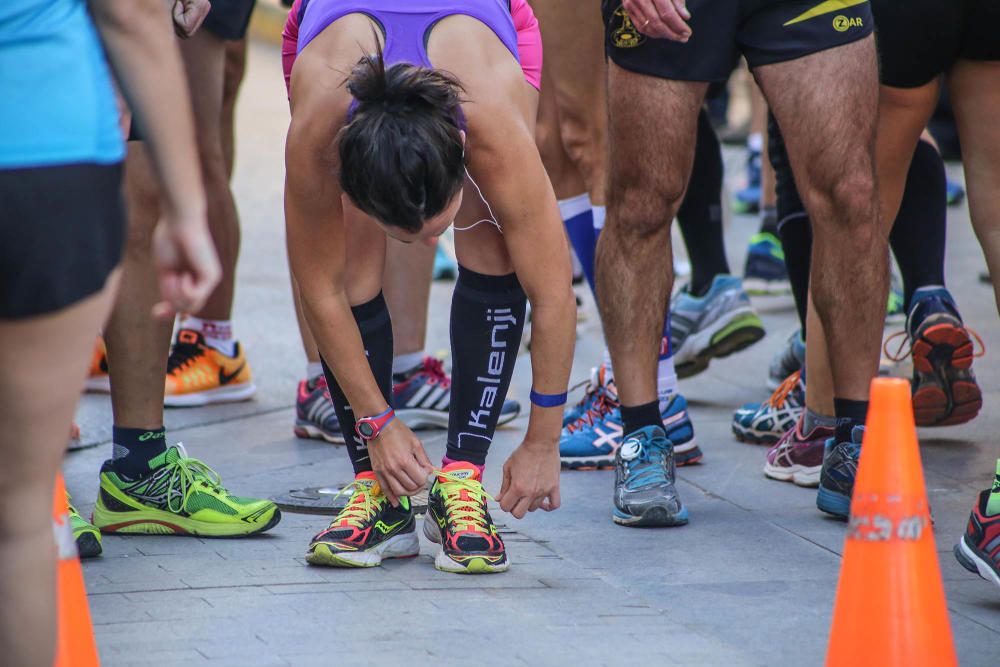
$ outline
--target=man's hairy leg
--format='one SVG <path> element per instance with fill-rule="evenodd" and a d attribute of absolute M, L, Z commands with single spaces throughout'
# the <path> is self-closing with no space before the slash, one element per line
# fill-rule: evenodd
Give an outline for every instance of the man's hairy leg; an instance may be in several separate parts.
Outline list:
<path fill-rule="evenodd" d="M 787 62 L 760 67 L 755 73 L 784 134 L 796 181 L 813 224 L 814 236 L 810 282 L 812 298 L 828 341 L 836 398 L 867 401 L 870 381 L 877 374 L 888 283 L 888 257 L 887 234 L 880 229 L 874 157 L 878 96 L 878 81 L 874 39 L 870 38 Z"/>
<path fill-rule="evenodd" d="M 599 303 L 607 344 L 611 354 L 619 396 L 624 405 L 636 406 L 657 400 L 657 363 L 659 346 L 673 281 L 669 226 L 682 200 L 693 163 L 697 117 L 708 84 L 665 80 L 634 73 L 609 65 L 609 138 L 610 150 L 607 222 L 597 248 L 596 265 Z"/>

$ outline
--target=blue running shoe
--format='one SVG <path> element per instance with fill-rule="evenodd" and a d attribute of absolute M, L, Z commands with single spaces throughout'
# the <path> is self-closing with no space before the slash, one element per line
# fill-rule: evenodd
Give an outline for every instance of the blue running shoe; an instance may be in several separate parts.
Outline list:
<path fill-rule="evenodd" d="M 791 291 L 790 283 L 785 263 L 783 248 L 779 239 L 773 234 L 769 232 L 760 232 L 751 237 L 744 270 L 743 284 L 748 294 L 756 296 L 769 296 L 786 294 Z"/>
<path fill-rule="evenodd" d="M 417 368 L 407 373 L 393 376 L 393 404 L 396 414 L 410 429 L 433 428 L 447 428 L 449 421 L 449 411 L 451 399 L 451 378 L 445 373 L 442 361 L 427 355 Z M 506 399 L 503 404 L 497 426 L 506 424 L 516 418 L 520 413 L 521 406 L 516 400 Z"/>
<path fill-rule="evenodd" d="M 608 378 L 606 367 L 602 362 L 600 366 L 591 370 L 591 377 L 586 386 L 584 395 L 578 403 L 566 409 L 564 414 L 562 426 L 565 428 L 581 420 L 594 406 L 596 402 L 604 392 L 607 385 L 614 382 Z"/>
<path fill-rule="evenodd" d="M 576 424 L 564 428 L 560 440 L 560 458 L 562 467 L 566 469 L 597 469 L 610 467 L 614 464 L 616 452 L 621 445 L 623 434 L 623 423 L 617 399 L 611 390 L 607 390 L 588 415 Z M 686 400 L 680 394 L 673 394 L 661 415 L 665 432 L 673 444 L 673 452 L 676 465 L 680 466 L 698 463 L 704 456 L 695 440 L 693 426 L 688 415 Z"/>
<path fill-rule="evenodd" d="M 760 208 L 761 188 L 761 163 L 762 157 L 760 151 L 748 150 L 748 154 L 746 171 L 747 175 L 747 185 L 735 194 L 732 204 L 733 212 L 739 214 L 753 214 L 759 212 Z"/>
<path fill-rule="evenodd" d="M 850 514 L 850 506 L 861 446 L 865 430 L 864 426 L 855 426 L 852 431 L 850 442 L 837 443 L 833 437 L 826 442 L 824 459 L 820 475 L 820 483 L 817 499 L 817 505 L 820 510 L 840 518 L 848 518 Z"/>
<path fill-rule="evenodd" d="M 675 486 L 675 468 L 673 447 L 662 428 L 649 426 L 630 434 L 616 453 L 616 479 L 614 497 L 613 521 L 619 525 L 656 527 L 667 526 L 679 526 L 688 523 L 688 511 L 682 504 Z"/>
<path fill-rule="evenodd" d="M 805 387 L 801 380 L 801 373 L 797 371 L 791 375 L 777 388 L 769 399 L 762 403 L 747 403 L 735 411 L 731 429 L 738 440 L 753 444 L 773 445 L 779 441 L 783 435 L 797 424 L 805 408 Z"/>
<path fill-rule="evenodd" d="M 761 321 L 754 311 L 740 279 L 734 276 L 720 274 L 715 276 L 707 293 L 702 297 L 695 297 L 684 288 L 672 300 L 670 306 L 670 333 L 676 371 L 679 378 L 687 378 L 706 370 L 713 358 L 722 358 L 743 350 L 763 338 L 765 331 Z"/>
<path fill-rule="evenodd" d="M 440 281 L 453 280 L 457 278 L 457 272 L 458 266 L 456 260 L 448 253 L 443 244 L 439 242 L 436 248 L 433 271 L 433 280 Z"/>
<path fill-rule="evenodd" d="M 946 182 L 946 199 L 948 207 L 957 205 L 963 201 L 965 197 L 965 190 L 962 185 L 949 179 Z"/>

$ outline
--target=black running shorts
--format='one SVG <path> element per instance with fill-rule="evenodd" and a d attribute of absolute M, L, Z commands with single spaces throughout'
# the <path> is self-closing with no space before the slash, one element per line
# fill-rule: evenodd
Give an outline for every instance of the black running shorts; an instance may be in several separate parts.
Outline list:
<path fill-rule="evenodd" d="M 242 40 L 246 35 L 247 31 L 256 0 L 212 0 L 211 9 L 204 21 L 201 29 L 206 29 L 225 40 Z"/>
<path fill-rule="evenodd" d="M 792 60 L 817 52 L 851 43 L 872 34 L 873 22 L 868 0 L 687 0 L 692 36 L 686 44 L 664 39 L 654 39 L 640 34 L 624 9 L 621 0 L 602 0 L 607 55 L 617 66 L 639 73 L 672 80 L 713 82 L 726 81 L 742 54 L 751 68 Z"/>
<path fill-rule="evenodd" d="M 100 291 L 112 271 L 120 262 L 125 235 L 125 222 L 121 196 L 122 164 L 102 165 L 87 164 L 0 170 L 0 319 L 17 319 L 48 314 L 65 308 Z"/>
<path fill-rule="evenodd" d="M 1000 60 L 1000 0 L 872 0 L 881 68 L 881 81 L 884 85 L 900 88 L 911 88 L 923 86 L 949 70 L 957 59 L 982 60 Z"/>

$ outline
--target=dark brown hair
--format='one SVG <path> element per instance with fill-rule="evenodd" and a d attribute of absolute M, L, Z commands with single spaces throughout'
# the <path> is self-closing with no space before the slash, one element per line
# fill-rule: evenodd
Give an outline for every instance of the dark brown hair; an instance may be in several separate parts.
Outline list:
<path fill-rule="evenodd" d="M 357 207 L 384 224 L 398 227 L 410 232 L 419 232 L 426 220 L 442 212 L 461 188 L 464 180 L 464 147 L 460 129 L 462 86 L 453 76 L 437 70 L 401 63 L 386 67 L 380 46 L 376 54 L 362 57 L 347 80 L 347 88 L 356 101 L 351 118 L 339 135 L 340 185 Z"/>

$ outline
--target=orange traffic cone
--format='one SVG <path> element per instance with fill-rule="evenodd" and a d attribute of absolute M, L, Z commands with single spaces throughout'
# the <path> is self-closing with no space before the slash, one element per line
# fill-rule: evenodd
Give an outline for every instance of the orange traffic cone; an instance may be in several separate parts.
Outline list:
<path fill-rule="evenodd" d="M 56 480 L 53 508 L 53 526 L 58 549 L 57 593 L 58 601 L 56 667 L 97 667 L 99 663 L 82 573 L 70 522 L 64 482 L 60 472 Z"/>
<path fill-rule="evenodd" d="M 882 667 L 946 667 L 957 663 L 930 518 L 912 408 L 910 382 L 900 379 L 878 378 L 872 382 L 870 406 L 854 489 L 826 663 L 828 667 L 857 667 L 867 665 Z"/>

